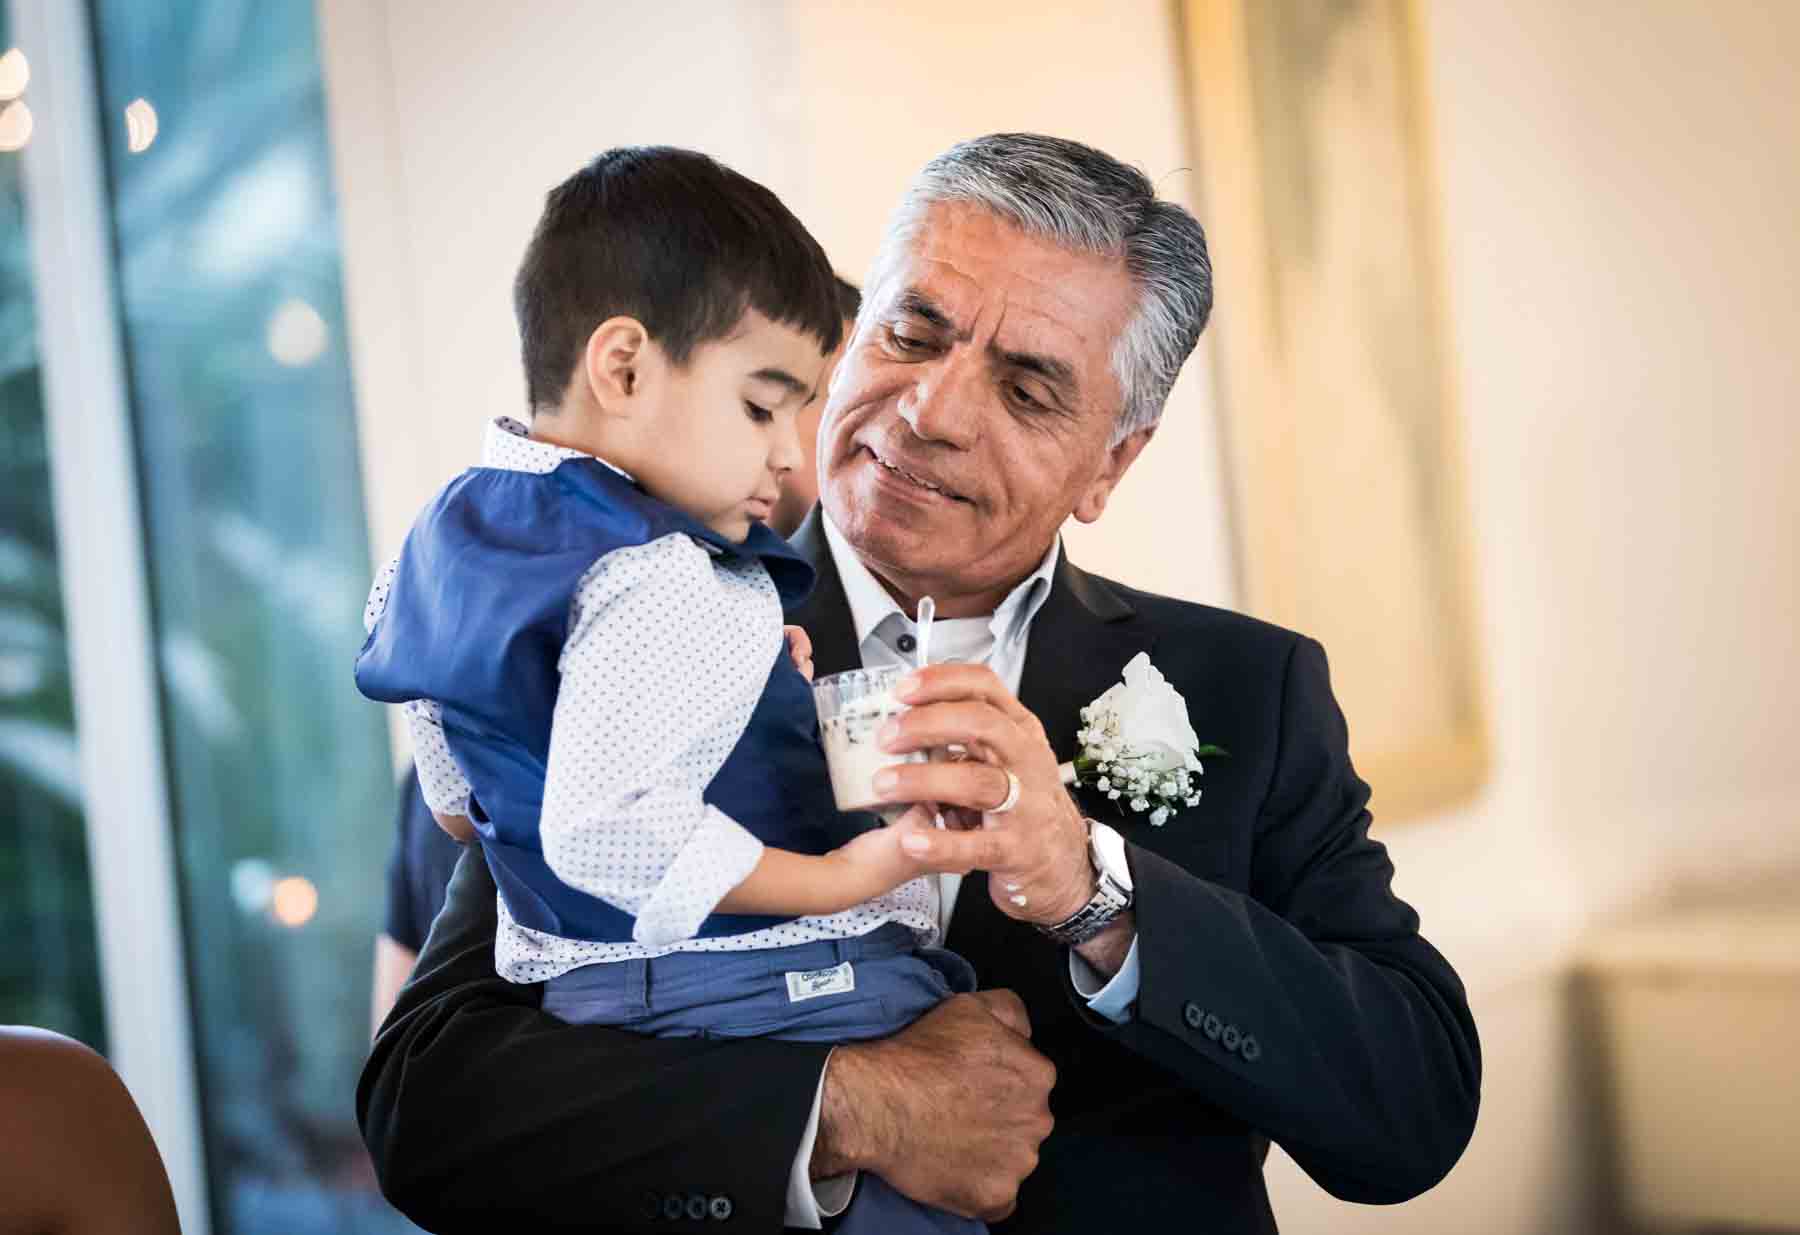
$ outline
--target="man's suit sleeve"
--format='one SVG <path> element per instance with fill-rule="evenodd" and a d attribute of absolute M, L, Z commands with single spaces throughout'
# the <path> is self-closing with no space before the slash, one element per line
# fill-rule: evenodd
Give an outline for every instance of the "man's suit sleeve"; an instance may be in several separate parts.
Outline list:
<path fill-rule="evenodd" d="M 1479 1097 L 1480 1047 L 1461 983 L 1446 960 L 1418 934 L 1418 916 L 1391 891 L 1392 868 L 1383 846 L 1369 838 L 1368 788 L 1350 768 L 1344 720 L 1331 694 L 1323 648 L 1300 638 L 1290 653 L 1285 678 L 1275 771 L 1255 829 L 1249 897 L 1201 878 L 1140 847 L 1127 848 L 1135 884 L 1140 973 L 1137 1016 L 1122 1027 L 1091 1018 L 1095 1028 L 1172 1069 L 1223 1109 L 1275 1139 L 1323 1188 L 1341 1199 L 1367 1203 L 1401 1202 L 1430 1188 L 1452 1168 L 1472 1134 Z"/>
<path fill-rule="evenodd" d="M 567 1025 L 540 1011 L 541 987 L 507 983 L 494 973 L 495 886 L 478 846 L 461 858 L 416 970 L 379 1033 L 356 1091 L 358 1119 L 385 1196 L 408 1217 L 435 1232 L 547 1229 L 776 1232 L 782 1228 L 788 1176 L 830 1046 L 751 1039 L 730 1042 L 650 1038 L 604 1027 Z M 662 1210 L 672 1197 L 681 1201 L 684 1217 L 671 1222 Z M 696 1198 L 708 1209 L 696 1221 L 684 1216 Z M 720 1221 L 717 1197 L 729 1204 L 730 1220 Z"/>

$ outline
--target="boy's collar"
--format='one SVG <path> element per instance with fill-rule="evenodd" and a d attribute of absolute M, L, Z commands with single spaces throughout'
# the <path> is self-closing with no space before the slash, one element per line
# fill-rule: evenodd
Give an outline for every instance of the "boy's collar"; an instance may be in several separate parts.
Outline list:
<path fill-rule="evenodd" d="M 575 449 L 556 446 L 525 436 L 523 424 L 504 416 L 489 424 L 483 467 L 541 474 L 555 473 L 566 489 L 610 511 L 627 512 L 637 527 L 632 534 L 652 539 L 673 532 L 685 533 L 716 558 L 762 561 L 773 579 L 785 607 L 800 603 L 812 590 L 815 573 L 812 563 L 763 523 L 753 524 L 745 541 L 735 542 L 686 512 L 646 492 L 629 474 L 604 460 Z"/>
<path fill-rule="evenodd" d="M 543 474 L 553 471 L 568 459 L 593 459 L 635 485 L 635 478 L 629 473 L 604 459 L 589 453 L 532 438 L 528 427 L 513 417 L 501 416 L 489 421 L 484 438 L 482 461 L 484 467 Z"/>

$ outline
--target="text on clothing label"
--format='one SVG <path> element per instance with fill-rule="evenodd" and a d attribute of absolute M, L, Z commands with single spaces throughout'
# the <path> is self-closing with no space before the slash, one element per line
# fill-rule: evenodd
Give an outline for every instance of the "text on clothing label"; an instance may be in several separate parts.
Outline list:
<path fill-rule="evenodd" d="M 833 967 L 802 971 L 791 971 L 785 974 L 790 1002 L 798 1002 L 822 996 L 849 992 L 855 989 L 854 973 L 851 964 L 847 961 Z"/>

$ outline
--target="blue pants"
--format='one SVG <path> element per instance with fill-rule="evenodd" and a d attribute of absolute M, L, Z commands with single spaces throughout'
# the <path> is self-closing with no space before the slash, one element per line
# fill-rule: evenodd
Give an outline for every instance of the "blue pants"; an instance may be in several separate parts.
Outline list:
<path fill-rule="evenodd" d="M 542 1010 L 569 1023 L 610 1025 L 655 1036 L 770 1037 L 799 1041 L 841 1043 L 887 1036 L 905 1027 L 951 994 L 975 990 L 975 972 L 959 955 L 936 949 L 918 950 L 911 930 L 891 922 L 864 936 L 754 951 L 676 953 L 657 958 L 586 965 L 547 982 Z M 839 1235 L 980 1235 L 986 1225 L 918 1204 L 866 1172 L 837 1230 Z"/>

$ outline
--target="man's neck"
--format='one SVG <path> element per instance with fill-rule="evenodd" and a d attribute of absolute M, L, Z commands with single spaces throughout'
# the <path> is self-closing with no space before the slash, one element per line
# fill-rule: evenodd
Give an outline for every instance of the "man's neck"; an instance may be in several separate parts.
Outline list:
<path fill-rule="evenodd" d="M 936 583 L 926 579 L 907 579 L 890 575 L 880 566 L 859 557 L 872 576 L 895 601 L 908 618 L 916 619 L 918 600 L 926 595 L 933 597 L 938 618 L 947 619 L 991 616 L 1006 598 L 1031 571 L 1027 570 L 1001 585 L 972 593 L 957 593 L 943 580 Z"/>
<path fill-rule="evenodd" d="M 977 590 L 962 590 L 955 579 L 945 576 L 919 576 L 895 570 L 860 553 L 822 509 L 820 513 L 835 554 L 852 558 L 909 619 L 917 620 L 917 601 L 926 596 L 933 596 L 937 617 L 945 620 L 993 616 L 1022 583 L 1041 568 L 1050 550 L 1048 546 L 1017 572 L 1006 575 L 1001 582 L 988 584 Z"/>

